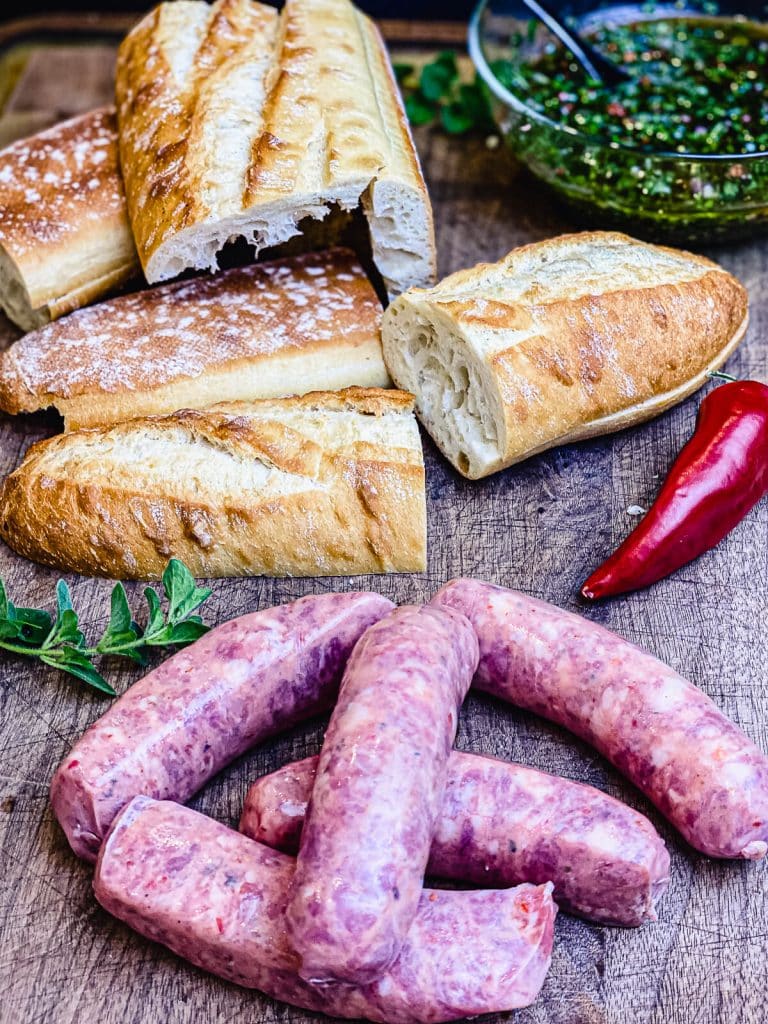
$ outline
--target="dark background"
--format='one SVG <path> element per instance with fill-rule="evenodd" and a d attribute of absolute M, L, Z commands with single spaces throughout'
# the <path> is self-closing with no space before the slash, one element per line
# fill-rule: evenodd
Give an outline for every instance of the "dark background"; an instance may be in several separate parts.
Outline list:
<path fill-rule="evenodd" d="M 473 6 L 472 0 L 442 0 L 438 3 L 427 0 L 396 0 L 388 2 L 377 2 L 373 0 L 358 0 L 358 6 L 375 17 L 400 18 L 437 18 L 445 20 L 467 20 Z M 99 3 L 87 0 L 71 0 L 67 3 L 54 0 L 23 0 L 23 2 L 0 3 L 0 20 L 9 20 L 49 11 L 145 11 L 155 5 L 151 0 L 111 0 Z"/>

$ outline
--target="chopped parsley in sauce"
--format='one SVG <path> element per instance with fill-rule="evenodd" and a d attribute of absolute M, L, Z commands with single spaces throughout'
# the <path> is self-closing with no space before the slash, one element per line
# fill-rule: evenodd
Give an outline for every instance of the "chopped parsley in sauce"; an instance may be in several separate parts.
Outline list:
<path fill-rule="evenodd" d="M 601 222 L 664 240 L 690 242 L 745 237 L 768 228 L 768 156 L 759 156 L 768 150 L 768 26 L 739 19 L 687 14 L 655 16 L 650 6 L 626 24 L 606 23 L 585 32 L 594 45 L 628 72 L 629 80 L 611 88 L 593 81 L 560 43 L 548 42 L 535 58 L 523 59 L 537 30 L 534 22 L 526 37 L 512 38 L 512 52 L 520 51 L 520 57 L 493 62 L 493 73 L 526 106 L 506 108 L 503 130 L 518 155 L 575 209 L 591 215 L 597 210 Z"/>
<path fill-rule="evenodd" d="M 629 72 L 629 81 L 609 88 L 593 81 L 567 51 L 554 43 L 532 64 L 499 63 L 493 68 L 504 85 L 521 97 L 534 111 L 583 133 L 635 148 L 657 151 L 703 154 L 744 154 L 768 150 L 768 28 L 754 23 L 679 16 L 637 21 L 626 25 L 605 25 L 590 34 L 590 40 L 607 56 Z"/>

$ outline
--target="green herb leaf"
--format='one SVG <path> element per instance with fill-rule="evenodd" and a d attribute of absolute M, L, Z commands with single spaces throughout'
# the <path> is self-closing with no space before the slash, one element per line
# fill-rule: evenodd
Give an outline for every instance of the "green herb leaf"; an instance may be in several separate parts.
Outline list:
<path fill-rule="evenodd" d="M 437 102 L 449 94 L 452 85 L 456 77 L 456 72 L 444 64 L 436 63 L 424 65 L 421 73 L 419 83 L 421 92 L 426 99 L 433 102 Z"/>
<path fill-rule="evenodd" d="M 53 624 L 50 616 L 47 611 L 42 611 L 37 608 L 17 608 L 8 598 L 3 581 L 0 578 L 0 638 L 7 639 L 18 638 L 29 644 L 42 644 L 52 629 Z"/>
<path fill-rule="evenodd" d="M 169 563 L 163 576 L 163 585 L 168 601 L 167 622 L 163 614 L 160 598 L 152 588 L 144 589 L 149 612 L 146 632 L 133 620 L 125 589 L 121 583 L 116 584 L 111 594 L 109 623 L 96 647 L 89 646 L 81 630 L 68 585 L 61 579 L 56 586 L 56 616 L 42 609 L 16 608 L 8 597 L 4 583 L 0 577 L 0 648 L 19 655 L 38 658 L 42 662 L 72 675 L 103 694 L 114 695 L 115 691 L 93 665 L 93 658 L 100 655 L 120 656 L 142 665 L 146 663 L 146 648 L 169 645 L 184 646 L 200 638 L 209 628 L 195 612 L 211 593 L 210 588 L 199 588 L 184 563 L 174 559 Z"/>
<path fill-rule="evenodd" d="M 115 696 L 116 692 L 113 688 L 94 667 L 88 656 L 82 652 L 69 648 L 63 648 L 59 651 L 40 653 L 40 660 L 46 664 L 59 669 L 79 679 L 98 691 L 111 696 Z"/>
<path fill-rule="evenodd" d="M 439 66 L 443 67 L 450 72 L 453 78 L 457 78 L 459 73 L 458 68 L 457 57 L 455 51 L 449 50 L 444 50 L 439 53 L 435 59 L 434 63 Z"/>
<path fill-rule="evenodd" d="M 461 103 L 455 102 L 441 107 L 440 114 L 441 122 L 446 132 L 455 135 L 463 134 L 470 130 L 474 124 L 472 116 L 468 114 Z"/>
<path fill-rule="evenodd" d="M 57 608 L 58 617 L 62 618 L 65 612 L 73 609 L 71 593 L 66 582 L 60 579 L 57 584 L 56 588 Z"/>
<path fill-rule="evenodd" d="M 492 131 L 494 127 L 488 95 L 478 77 L 472 82 L 461 82 L 457 57 L 454 51 L 447 50 L 438 54 L 434 60 L 423 66 L 417 77 L 411 65 L 401 66 L 403 71 L 397 75 L 404 92 L 405 110 L 412 125 L 429 124 L 437 120 L 448 134 L 462 134 L 471 130 Z M 407 66 L 409 73 L 404 72 Z"/>
<path fill-rule="evenodd" d="M 52 627 L 52 619 L 49 613 L 42 610 L 32 608 L 16 607 L 11 606 L 13 609 L 13 620 L 21 624 L 25 633 L 29 630 L 40 632 L 46 635 Z"/>
<path fill-rule="evenodd" d="M 168 619 L 170 624 L 174 624 L 186 618 L 210 596 L 211 592 L 210 588 L 198 588 L 192 575 L 186 566 L 180 560 L 172 559 L 168 564 L 162 578 L 163 587 L 169 603 Z"/>
<path fill-rule="evenodd" d="M 142 636 L 140 627 L 133 621 L 125 590 L 122 583 L 117 583 L 113 589 L 111 597 L 111 608 L 109 624 L 103 636 L 97 645 L 97 652 L 107 654 L 118 654 L 128 657 L 142 665 L 145 660 L 144 655 L 139 651 L 135 649 Z"/>
<path fill-rule="evenodd" d="M 169 642 L 175 645 L 185 646 L 194 642 L 204 635 L 208 631 L 208 627 L 201 621 L 197 621 L 194 619 L 189 619 L 171 627 L 171 637 Z"/>
<path fill-rule="evenodd" d="M 85 638 L 78 626 L 78 617 L 73 608 L 70 590 L 65 581 L 59 579 L 56 589 L 57 612 L 55 620 L 48 635 L 40 647 L 45 650 L 63 645 L 71 645 L 77 648 L 85 647 Z"/>
<path fill-rule="evenodd" d="M 19 638 L 23 639 L 22 628 L 22 624 L 13 620 L 5 619 L 0 619 L 0 641 L 4 639 L 12 639 Z"/>
<path fill-rule="evenodd" d="M 148 605 L 149 611 L 149 617 L 145 631 L 145 636 L 150 636 L 163 629 L 164 621 L 160 600 L 155 590 L 148 586 L 144 591 L 144 595 Z"/>
<path fill-rule="evenodd" d="M 60 627 L 57 634 L 57 638 L 60 643 L 70 644 L 77 648 L 81 648 L 86 646 L 86 640 L 84 634 L 78 629 L 78 617 L 74 610 L 68 608 L 62 615 Z"/>
<path fill-rule="evenodd" d="M 399 84 L 405 83 L 415 72 L 415 66 L 407 63 L 395 62 L 392 66 L 396 79 Z"/>
<path fill-rule="evenodd" d="M 113 648 L 99 652 L 109 655 L 128 658 L 137 664 L 143 666 L 147 664 L 148 660 L 147 654 L 142 647 L 138 647 L 135 638 L 130 634 L 126 633 L 115 637 Z"/>
<path fill-rule="evenodd" d="M 483 86 L 478 80 L 473 83 L 461 84 L 459 90 L 459 98 L 465 114 L 472 119 L 473 125 L 490 131 L 494 128 L 490 106 L 487 95 Z"/>
<path fill-rule="evenodd" d="M 418 125 L 431 123 L 437 115 L 438 109 L 437 105 L 431 104 L 424 100 L 422 96 L 418 93 L 414 93 L 413 95 L 406 97 L 405 103 L 406 113 L 411 124 Z"/>
<path fill-rule="evenodd" d="M 121 633 L 110 633 L 102 638 L 97 645 L 96 650 L 98 654 L 126 657 L 140 664 L 146 663 L 146 657 L 139 645 L 144 645 L 144 639 L 132 629 Z"/>
<path fill-rule="evenodd" d="M 111 613 L 107 632 L 118 634 L 132 632 L 133 623 L 125 589 L 122 583 L 118 582 L 113 589 L 111 597 Z"/>
<path fill-rule="evenodd" d="M 169 610 L 168 615 L 170 619 L 174 618 L 178 609 L 183 606 L 195 588 L 195 582 L 188 570 L 178 560 L 170 560 L 162 576 L 162 585 L 169 604 Z"/>
<path fill-rule="evenodd" d="M 185 646 L 197 640 L 208 631 L 208 627 L 204 625 L 198 616 L 194 616 L 176 624 L 168 624 L 163 629 L 152 636 L 147 638 L 146 642 L 148 646 L 163 646 L 172 645 Z"/>
<path fill-rule="evenodd" d="M 16 607 L 8 601 L 8 611 L 9 617 L 6 632 L 8 636 L 19 636 L 25 643 L 35 646 L 42 645 L 52 630 L 52 619 L 49 613 L 44 611 L 30 608 Z"/>

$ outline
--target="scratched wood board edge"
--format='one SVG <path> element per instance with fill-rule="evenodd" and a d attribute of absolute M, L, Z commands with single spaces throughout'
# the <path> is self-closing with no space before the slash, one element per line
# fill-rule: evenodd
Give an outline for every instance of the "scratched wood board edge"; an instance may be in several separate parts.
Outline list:
<path fill-rule="evenodd" d="M 217 581 L 205 614 L 212 623 L 308 593 L 368 587 L 401 602 L 423 600 L 447 579 L 464 573 L 515 587 L 597 620 L 652 651 L 697 682 L 765 749 L 768 745 L 766 630 L 768 626 L 768 510 L 762 502 L 718 549 L 651 590 L 596 608 L 582 608 L 576 597 L 579 581 L 630 528 L 627 507 L 648 504 L 673 457 L 692 429 L 698 400 L 694 397 L 652 423 L 603 439 L 558 449 L 480 483 L 466 483 L 441 459 L 426 436 L 430 546 L 428 571 L 419 575 L 344 579 Z M 76 1017 L 97 1015 L 103 1024 L 144 1024 L 242 1020 L 308 1022 L 316 1017 L 211 978 L 140 938 L 100 910 L 90 893 L 90 870 L 72 856 L 48 808 L 47 785 L 56 763 L 104 706 L 77 684 L 37 664 L 1 659 L 0 672 L 0 842 L 3 854 L 0 980 L 0 1023 L 70 1024 Z M 636 931 L 600 928 L 560 914 L 552 970 L 536 1005 L 513 1015 L 517 1024 L 744 1024 L 764 1020 L 768 956 L 765 925 L 768 889 L 764 866 L 712 862 L 688 850 L 649 804 L 600 758 L 561 730 L 486 698 L 471 695 L 461 718 L 458 747 L 516 760 L 598 786 L 647 813 L 670 846 L 673 882 L 659 909 L 659 922 Z M 571 228 L 543 193 L 503 152 L 489 151 L 479 139 L 465 145 L 420 128 L 417 137 L 435 208 L 441 274 Z M 258 775 L 319 750 L 324 722 L 317 721 L 264 744 L 210 783 L 192 805 L 230 824 L 236 823 L 248 783 Z M 768 377 L 766 245 L 755 243 L 709 252 L 746 281 L 752 296 L 752 323 L 748 338 L 728 364 L 734 374 Z M 49 604 L 58 574 L 25 561 L 0 546 L 0 571 L 20 603 Z M 10 471 L 30 443 L 57 430 L 55 418 L 42 416 L 0 420 L 0 472 Z M 83 61 L 59 87 L 59 105 L 77 110 L 103 101 L 104 72 Z M 106 618 L 109 582 L 68 576 L 88 631 L 96 634 Z M 56 73 L 57 63 L 42 55 L 19 83 L 18 110 L 35 112 L 36 77 Z M 107 671 L 120 692 L 141 673 L 113 663 Z M 128 585 L 130 600 L 138 605 L 141 586 Z"/>

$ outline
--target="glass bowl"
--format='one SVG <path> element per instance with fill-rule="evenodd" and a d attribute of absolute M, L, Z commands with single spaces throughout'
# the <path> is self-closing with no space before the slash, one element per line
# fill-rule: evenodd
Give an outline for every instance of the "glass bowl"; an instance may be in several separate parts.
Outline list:
<path fill-rule="evenodd" d="M 768 231 L 768 151 L 737 155 L 702 155 L 639 150 L 555 121 L 528 106 L 525 95 L 512 93 L 493 72 L 497 61 L 535 62 L 555 40 L 547 28 L 536 23 L 525 6 L 515 0 L 482 0 L 472 16 L 469 29 L 469 51 L 478 72 L 488 88 L 496 122 L 503 137 L 519 159 L 564 202 L 577 219 L 593 227 L 618 228 L 651 240 L 679 243 L 712 242 L 746 238 Z M 650 14 L 648 6 L 575 2 L 561 8 L 583 32 L 610 21 L 620 23 L 657 16 L 702 15 L 702 8 L 680 4 L 656 4 Z M 729 20 L 742 16 L 762 22 L 766 6 L 742 1 L 739 5 L 719 4 L 718 15 Z"/>

